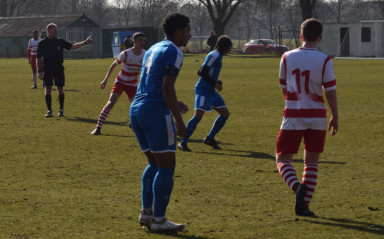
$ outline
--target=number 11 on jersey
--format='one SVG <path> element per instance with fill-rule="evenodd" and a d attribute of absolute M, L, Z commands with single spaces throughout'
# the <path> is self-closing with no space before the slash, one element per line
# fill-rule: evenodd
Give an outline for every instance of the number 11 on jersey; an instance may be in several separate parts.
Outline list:
<path fill-rule="evenodd" d="M 304 79 L 304 84 L 305 92 L 308 96 L 309 94 L 309 85 L 310 71 L 308 70 L 306 70 L 302 72 L 300 72 L 300 69 L 296 68 L 298 69 L 293 70 L 292 73 L 296 77 L 296 81 L 297 85 L 298 93 L 301 93 L 301 78 L 303 75 Z"/>

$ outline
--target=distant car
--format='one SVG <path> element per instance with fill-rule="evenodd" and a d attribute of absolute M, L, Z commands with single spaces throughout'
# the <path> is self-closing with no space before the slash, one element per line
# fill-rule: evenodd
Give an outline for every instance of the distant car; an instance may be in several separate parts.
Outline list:
<path fill-rule="evenodd" d="M 256 54 L 273 53 L 282 54 L 290 49 L 286 46 L 277 44 L 274 40 L 268 39 L 255 39 L 257 40 L 252 40 L 244 45 L 242 49 L 243 53 L 248 54 Z"/>

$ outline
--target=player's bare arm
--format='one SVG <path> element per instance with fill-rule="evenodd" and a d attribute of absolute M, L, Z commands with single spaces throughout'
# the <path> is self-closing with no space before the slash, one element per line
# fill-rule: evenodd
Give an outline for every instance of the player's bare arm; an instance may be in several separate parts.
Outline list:
<path fill-rule="evenodd" d="M 215 86 L 217 82 L 215 82 L 215 80 L 210 76 L 209 71 L 210 71 L 209 67 L 205 66 L 201 66 L 201 67 L 198 71 L 198 75 L 202 77 L 203 79 L 204 80 L 208 82 L 210 84 L 214 86 Z"/>
<path fill-rule="evenodd" d="M 287 89 L 285 88 L 281 88 L 281 91 L 284 97 L 285 97 L 287 93 Z"/>
<path fill-rule="evenodd" d="M 85 40 L 86 41 L 80 42 L 73 44 L 71 49 L 77 49 L 82 47 L 88 44 L 92 44 L 93 41 L 91 36 L 90 36 Z"/>
<path fill-rule="evenodd" d="M 183 108 L 182 106 L 183 111 L 187 110 L 186 106 L 183 102 L 177 101 L 176 91 L 175 90 L 174 85 L 176 81 L 176 77 L 168 75 L 166 75 L 163 79 L 163 87 L 162 85 L 163 95 L 165 100 L 172 114 L 175 119 L 175 124 L 178 137 L 179 136 L 183 138 L 185 138 L 187 133 L 186 127 L 183 121 L 183 120 L 179 106 L 184 104 Z"/>
<path fill-rule="evenodd" d="M 327 101 L 330 107 L 332 115 L 330 120 L 329 123 L 328 130 L 331 130 L 331 136 L 333 136 L 337 133 L 338 129 L 338 114 L 337 101 L 337 97 L 336 90 L 330 90 L 332 91 L 327 91 L 326 94 Z"/>
<path fill-rule="evenodd" d="M 100 84 L 100 88 L 103 89 L 105 88 L 108 80 L 110 76 L 113 72 L 117 66 L 118 65 L 115 60 L 111 65 L 107 73 L 107 74 L 104 79 Z"/>

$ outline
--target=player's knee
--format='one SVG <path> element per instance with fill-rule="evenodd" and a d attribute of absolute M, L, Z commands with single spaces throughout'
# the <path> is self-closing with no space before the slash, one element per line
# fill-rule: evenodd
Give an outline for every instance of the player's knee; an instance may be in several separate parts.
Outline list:
<path fill-rule="evenodd" d="M 110 100 L 108 101 L 106 106 L 110 109 L 112 109 L 116 102 Z"/>
<path fill-rule="evenodd" d="M 293 159 L 293 155 L 289 154 L 291 155 L 286 155 L 276 154 L 276 164 L 279 164 L 281 162 L 287 161 L 291 162 Z"/>
<path fill-rule="evenodd" d="M 199 118 L 199 122 L 203 117 L 204 115 L 204 111 L 200 110 L 196 110 L 194 115 L 198 120 Z"/>
<path fill-rule="evenodd" d="M 221 115 L 226 118 L 229 118 L 230 114 L 230 112 L 228 111 L 225 112 Z"/>

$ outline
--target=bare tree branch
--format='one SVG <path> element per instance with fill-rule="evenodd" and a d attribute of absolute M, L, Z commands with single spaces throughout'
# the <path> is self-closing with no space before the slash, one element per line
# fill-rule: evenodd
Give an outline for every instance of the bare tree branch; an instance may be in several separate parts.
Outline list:
<path fill-rule="evenodd" d="M 226 26 L 230 20 L 233 14 L 238 7 L 241 3 L 246 1 L 248 0 L 198 0 L 198 2 L 202 3 L 207 9 L 211 19 L 215 31 L 217 35 L 221 35 L 224 34 Z"/>

